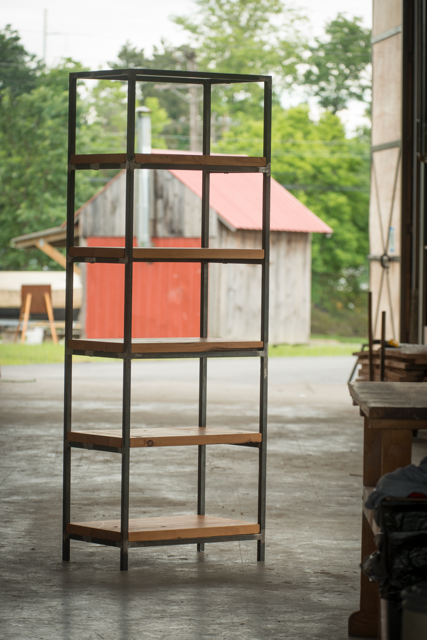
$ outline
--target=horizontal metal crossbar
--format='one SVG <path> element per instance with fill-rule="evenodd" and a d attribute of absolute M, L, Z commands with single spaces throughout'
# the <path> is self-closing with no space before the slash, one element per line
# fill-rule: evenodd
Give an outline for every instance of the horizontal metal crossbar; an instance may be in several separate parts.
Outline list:
<path fill-rule="evenodd" d="M 263 539 L 263 533 L 253 534 L 226 536 L 222 536 L 206 538 L 198 538 L 182 539 L 166 540 L 144 541 L 139 541 L 129 542 L 129 548 L 162 546 L 181 545 L 222 542 L 239 541 L 255 541 Z M 97 544 L 116 547 L 121 547 L 121 542 L 74 534 L 66 534 L 66 539 L 81 541 L 89 543 Z"/>
<path fill-rule="evenodd" d="M 131 355 L 131 359 L 155 359 L 188 358 L 233 357 L 265 357 L 265 351 L 247 350 L 249 351 L 241 350 L 243 351 L 235 350 L 237 351 L 205 352 L 187 352 L 155 353 L 134 353 Z M 73 355 L 93 357 L 123 359 L 127 356 L 123 353 L 115 352 L 102 352 L 72 349 L 68 351 Z"/>
<path fill-rule="evenodd" d="M 70 441 L 69 444 L 72 448 L 76 448 L 90 450 L 94 450 L 106 452 L 120 453 L 121 454 L 123 453 L 123 449 L 118 447 L 94 444 L 77 442 Z"/>
<path fill-rule="evenodd" d="M 144 164 L 131 162 L 129 163 L 103 163 L 69 164 L 69 171 L 112 169 L 124 169 L 128 168 L 137 170 L 142 169 L 158 169 L 167 170 L 176 169 L 188 171 L 203 171 L 211 173 L 263 173 L 270 175 L 271 168 L 269 165 L 262 167 L 240 166 L 230 166 L 182 164 L 167 164 L 163 163 L 155 164 Z"/>
<path fill-rule="evenodd" d="M 260 75 L 245 75 L 239 74 L 187 71 L 140 69 L 132 68 L 130 69 L 98 70 L 99 71 L 76 72 L 70 73 L 70 78 L 83 79 L 102 79 L 100 78 L 125 80 L 132 78 L 139 80 L 152 77 L 160 77 L 163 81 L 166 77 L 177 78 L 182 78 L 186 80 L 195 79 L 213 80 L 215 81 L 224 80 L 238 83 L 253 82 L 272 82 L 272 76 Z"/>

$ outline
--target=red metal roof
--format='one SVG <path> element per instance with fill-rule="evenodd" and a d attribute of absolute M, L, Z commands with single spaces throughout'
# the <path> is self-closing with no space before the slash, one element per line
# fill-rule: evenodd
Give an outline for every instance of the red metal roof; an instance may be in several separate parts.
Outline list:
<path fill-rule="evenodd" d="M 225 223 L 234 229 L 260 230 L 262 225 L 262 174 L 252 173 L 231 174 L 211 173 L 210 205 Z M 302 203 L 276 181 L 271 179 L 271 200 L 270 227 L 272 231 L 278 231 L 312 233 L 333 233 L 332 229 Z M 197 195 L 202 198 L 202 173 L 198 171 L 170 170 L 170 173 Z M 118 174 L 76 212 L 76 218 L 82 210 L 108 188 L 110 184 L 122 174 L 124 170 Z M 152 153 L 180 154 L 189 152 L 174 150 L 162 150 L 152 149 Z"/>
<path fill-rule="evenodd" d="M 249 173 L 233 174 L 211 173 L 210 205 L 225 222 L 235 229 L 244 229 L 257 230 L 261 229 L 262 203 L 262 174 Z M 289 192 L 272 178 L 271 185 L 271 231 L 278 231 L 314 233 L 332 233 L 332 229 Z M 198 171 L 170 170 L 170 172 L 186 186 L 201 198 L 202 194 L 202 174 Z"/>

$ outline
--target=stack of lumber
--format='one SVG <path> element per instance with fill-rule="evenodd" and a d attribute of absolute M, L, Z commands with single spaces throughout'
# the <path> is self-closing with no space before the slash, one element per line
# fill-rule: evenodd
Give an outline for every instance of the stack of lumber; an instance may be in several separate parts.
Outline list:
<path fill-rule="evenodd" d="M 397 348 L 385 348 L 385 381 L 394 382 L 427 382 L 427 347 L 424 345 L 415 345 L 403 344 Z M 357 381 L 369 381 L 369 352 L 367 350 L 354 353 L 358 358 L 359 369 Z M 374 373 L 374 381 L 380 381 L 380 350 L 373 351 Z"/>

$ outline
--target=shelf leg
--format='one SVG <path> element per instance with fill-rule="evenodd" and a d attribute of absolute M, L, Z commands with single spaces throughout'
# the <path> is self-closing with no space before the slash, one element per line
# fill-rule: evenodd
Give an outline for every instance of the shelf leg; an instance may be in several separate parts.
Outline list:
<path fill-rule="evenodd" d="M 71 429 L 72 397 L 72 356 L 66 348 L 65 359 L 64 382 L 64 433 L 63 466 L 63 493 L 62 542 L 62 561 L 70 561 L 70 540 L 67 535 L 66 528 L 71 519 L 71 447 L 67 439 L 67 434 Z"/>
<path fill-rule="evenodd" d="M 267 401 L 268 379 L 268 359 L 267 354 L 260 359 L 260 431 L 262 434 L 262 440 L 259 447 L 259 462 L 258 485 L 258 522 L 260 526 L 261 539 L 257 543 L 257 561 L 265 561 L 265 541 L 264 537 L 265 533 L 266 507 L 266 474 L 267 432 Z"/>
<path fill-rule="evenodd" d="M 66 271 L 66 303 L 65 326 L 64 383 L 64 427 L 63 472 L 63 521 L 62 544 L 62 561 L 70 561 L 70 540 L 66 532 L 66 527 L 71 518 L 71 448 L 67 438 L 68 433 L 71 429 L 72 423 L 72 353 L 68 347 L 69 341 L 72 337 L 73 331 L 73 264 L 67 260 Z M 75 204 L 75 170 L 68 172 L 67 189 L 67 230 L 66 255 L 69 256 L 70 247 L 74 246 Z M 76 126 L 77 78 L 69 78 L 69 114 L 68 147 L 68 160 L 76 151 Z"/>
<path fill-rule="evenodd" d="M 209 247 L 210 186 L 210 173 L 203 170 L 202 179 L 202 200 L 201 223 L 201 247 Z M 200 337 L 208 337 L 208 298 L 209 268 L 208 264 L 201 264 L 200 329 Z M 211 126 L 211 84 L 205 84 L 203 88 L 203 129 L 202 152 L 205 156 L 210 154 Z M 205 515 L 206 456 L 206 445 L 198 446 L 198 515 Z M 207 385 L 207 358 L 201 358 L 199 373 L 199 427 L 206 427 Z M 204 552 L 204 543 L 197 543 L 197 552 Z"/>
<path fill-rule="evenodd" d="M 197 511 L 198 515 L 205 515 L 205 500 L 206 478 L 206 445 L 198 445 L 198 486 Z M 207 389 L 207 358 L 200 358 L 199 383 L 199 427 L 206 427 L 206 411 Z M 203 552 L 205 547 L 204 543 L 197 543 L 197 552 Z"/>
<path fill-rule="evenodd" d="M 71 448 L 68 443 L 65 443 L 64 448 L 64 462 L 63 485 L 63 521 L 62 544 L 62 561 L 66 562 L 70 562 L 70 540 L 66 533 L 66 525 L 70 522 L 71 482 Z"/>
<path fill-rule="evenodd" d="M 120 555 L 120 570 L 123 571 L 128 571 L 128 544 L 126 543 L 127 544 L 124 543 L 121 548 Z"/>

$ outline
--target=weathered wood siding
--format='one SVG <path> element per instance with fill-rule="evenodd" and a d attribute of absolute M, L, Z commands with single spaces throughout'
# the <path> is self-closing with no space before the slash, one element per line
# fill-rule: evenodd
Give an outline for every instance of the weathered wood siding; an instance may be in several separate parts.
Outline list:
<path fill-rule="evenodd" d="M 82 238 L 95 237 L 124 237 L 125 233 L 125 212 L 126 190 L 126 172 L 122 171 L 102 189 L 100 193 L 91 198 L 81 209 L 80 216 L 80 231 Z"/>
<path fill-rule="evenodd" d="M 150 236 L 155 237 L 184 237 L 188 238 L 201 237 L 201 201 L 199 197 L 184 185 L 167 170 L 152 170 L 150 174 Z M 86 203 L 80 213 L 82 237 L 123 237 L 125 233 L 125 213 L 126 175 L 124 171 L 118 174 L 101 192 Z M 217 230 L 217 215 L 211 208 L 210 215 L 210 237 L 216 236 Z"/>
<path fill-rule="evenodd" d="M 150 214 L 151 237 L 201 237 L 201 199 L 167 170 L 155 170 L 151 172 L 150 197 Z M 215 237 L 217 233 L 217 215 L 211 208 L 210 213 L 210 236 Z"/>
<path fill-rule="evenodd" d="M 308 342 L 310 334 L 311 252 L 311 235 L 304 233 L 271 232 L 270 314 L 270 342 L 274 344 Z M 261 280 L 261 267 L 257 265 L 214 265 L 210 266 L 209 285 L 209 334 L 213 337 L 226 337 L 232 339 L 259 339 L 260 330 Z M 167 170 L 153 170 L 150 175 L 150 229 L 152 238 L 201 238 L 201 199 Z M 104 189 L 83 208 L 80 215 L 82 234 L 80 245 L 86 244 L 86 238 L 123 238 L 125 226 L 125 172 L 122 172 Z M 210 242 L 212 247 L 227 248 L 261 248 L 261 232 L 240 230 L 232 231 L 224 224 L 212 208 L 210 214 Z M 92 302 L 84 296 L 81 315 L 87 317 L 88 307 Z M 82 264 L 82 280 L 86 285 L 86 266 Z"/>
<path fill-rule="evenodd" d="M 310 335 L 311 252 L 311 234 L 299 233 L 272 232 L 271 237 L 270 272 L 270 344 L 288 343 L 292 344 L 308 342 Z M 209 287 L 209 334 L 213 337 L 226 337 L 232 339 L 258 339 L 260 334 L 261 288 L 261 267 L 257 265 L 228 265 L 214 264 L 210 266 Z M 223 248 L 261 248 L 261 233 L 253 231 L 242 231 L 231 232 L 219 222 L 216 246 Z"/>

